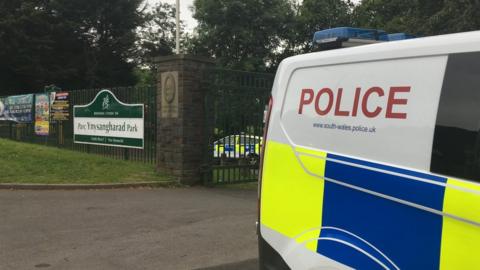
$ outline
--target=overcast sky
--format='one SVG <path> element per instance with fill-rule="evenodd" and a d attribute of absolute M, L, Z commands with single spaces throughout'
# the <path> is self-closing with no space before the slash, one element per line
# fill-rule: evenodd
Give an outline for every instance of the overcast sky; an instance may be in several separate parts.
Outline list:
<path fill-rule="evenodd" d="M 192 17 L 191 7 L 193 4 L 193 0 L 180 0 L 180 6 L 181 6 L 180 10 L 181 14 L 180 13 L 181 18 L 186 24 L 187 31 L 190 32 L 194 29 L 197 24 L 195 20 Z M 172 4 L 175 4 L 176 0 L 147 0 L 147 3 L 148 2 L 152 5 L 159 2 L 164 2 Z M 361 1 L 362 0 L 352 0 L 353 3 L 357 3 Z"/>

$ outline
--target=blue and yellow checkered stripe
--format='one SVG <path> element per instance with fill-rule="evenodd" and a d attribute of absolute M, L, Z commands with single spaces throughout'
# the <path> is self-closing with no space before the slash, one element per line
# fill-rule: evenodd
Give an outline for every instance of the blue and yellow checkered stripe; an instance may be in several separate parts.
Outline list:
<path fill-rule="evenodd" d="M 375 269 L 380 263 L 388 267 L 404 269 L 477 269 L 480 264 L 480 217 L 480 185 L 463 181 L 436 176 L 313 150 L 292 147 L 287 144 L 269 141 L 266 149 L 262 187 L 261 224 L 266 226 L 300 243 L 304 243 L 307 248 L 354 268 L 361 269 Z M 334 238 L 369 248 L 358 240 L 340 231 L 349 232 L 365 240 L 382 252 L 385 256 L 378 256 L 379 263 L 375 263 L 336 242 L 321 240 Z"/>

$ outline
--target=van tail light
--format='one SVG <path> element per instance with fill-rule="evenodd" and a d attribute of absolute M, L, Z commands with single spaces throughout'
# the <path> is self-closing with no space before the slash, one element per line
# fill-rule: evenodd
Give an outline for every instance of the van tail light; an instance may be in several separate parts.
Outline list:
<path fill-rule="evenodd" d="M 273 99 L 271 96 L 268 103 L 268 107 L 266 107 L 264 114 L 264 122 L 263 139 L 261 145 L 259 168 L 258 190 L 257 217 L 257 234 L 260 235 L 260 223 L 261 191 L 262 184 L 263 168 L 264 162 L 265 152 L 267 141 L 267 136 L 269 125 L 270 118 L 273 105 Z"/>

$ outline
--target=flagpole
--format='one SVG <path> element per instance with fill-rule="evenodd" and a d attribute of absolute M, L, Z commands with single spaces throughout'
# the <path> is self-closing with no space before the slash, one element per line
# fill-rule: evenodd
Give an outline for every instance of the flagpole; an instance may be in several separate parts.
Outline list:
<path fill-rule="evenodd" d="M 176 0 L 176 54 L 180 54 L 180 0 Z"/>

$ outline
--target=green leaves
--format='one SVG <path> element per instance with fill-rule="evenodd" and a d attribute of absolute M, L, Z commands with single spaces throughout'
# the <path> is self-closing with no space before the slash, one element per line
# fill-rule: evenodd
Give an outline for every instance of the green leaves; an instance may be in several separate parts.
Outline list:
<path fill-rule="evenodd" d="M 289 56 L 310 51 L 312 37 L 315 32 L 324 29 L 343 26 L 353 26 L 386 30 L 391 33 L 402 32 L 423 36 L 474 30 L 480 28 L 480 1 L 476 0 L 364 0 L 355 6 L 350 0 L 305 0 L 301 1 L 287 0 L 195 0 L 194 5 L 194 18 L 198 20 L 197 34 L 191 41 L 190 48 L 191 52 L 216 58 L 219 65 L 227 68 L 254 71 L 275 70 L 281 60 Z"/>
<path fill-rule="evenodd" d="M 364 0 L 360 5 L 356 7 L 353 13 L 354 17 L 354 21 L 357 26 L 364 27 L 379 28 L 391 32 L 405 32 L 422 36 L 434 35 L 475 30 L 480 27 L 480 2 L 476 0 L 445 0 L 441 1 L 435 0 Z"/>
<path fill-rule="evenodd" d="M 139 77 L 145 83 L 152 80 L 145 68 L 150 66 L 151 57 L 172 54 L 175 43 L 175 7 L 161 2 L 149 10 L 142 5 L 144 0 L 36 0 L 9 1 L 0 1 L 0 95 L 41 91 L 45 85 L 55 84 L 68 89 L 133 85 Z M 186 52 L 215 58 L 220 67 L 250 71 L 274 71 L 283 58 L 311 51 L 311 42 L 314 32 L 331 27 L 352 26 L 382 29 L 391 32 L 405 32 L 422 36 L 474 30 L 480 28 L 480 0 L 364 0 L 355 6 L 348 0 L 195 0 L 193 8 L 194 18 L 198 20 L 198 26 L 192 35 L 183 33 L 181 43 Z M 133 69 L 137 66 L 141 72 L 135 76 Z"/>
<path fill-rule="evenodd" d="M 196 0 L 194 4 L 194 18 L 198 20 L 197 35 L 191 40 L 194 44 L 192 52 L 215 57 L 221 66 L 233 69 L 241 69 L 251 71 L 262 71 L 267 68 L 268 62 L 272 60 L 272 54 L 281 45 L 283 33 L 288 27 L 286 25 L 292 14 L 291 4 L 285 0 L 231 0 L 227 1 L 215 0 Z"/>
<path fill-rule="evenodd" d="M 175 44 L 175 33 L 176 29 L 175 14 L 175 7 L 167 3 L 163 3 L 159 2 L 151 11 L 145 11 L 144 15 L 145 17 L 145 23 L 139 31 L 139 38 L 137 42 L 140 49 L 139 59 L 141 63 L 150 63 L 149 59 L 156 56 L 172 55 Z"/>
<path fill-rule="evenodd" d="M 301 6 L 299 6 L 296 20 L 297 44 L 301 47 L 299 51 L 302 52 L 308 52 L 311 48 L 311 43 L 314 32 L 334 27 L 346 26 L 350 26 L 352 22 L 351 17 L 351 12 L 352 6 L 348 1 L 336 0 L 304 0 Z"/>
<path fill-rule="evenodd" d="M 220 66 L 232 69 L 240 69 L 250 71 L 274 71 L 283 58 L 299 53 L 310 51 L 313 32 L 330 27 L 349 25 L 350 21 L 349 15 L 352 6 L 348 1 L 338 0 L 304 0 L 302 4 L 288 0 L 231 0 L 227 1 L 215 0 L 195 0 L 194 5 L 194 18 L 198 20 L 197 36 L 193 38 L 191 52 L 216 58 Z"/>
<path fill-rule="evenodd" d="M 22 1 L 1 1 L 0 6 L 0 81 L 0 95 L 27 92 L 38 92 L 46 85 L 55 84 L 65 88 L 85 88 L 118 85 L 130 85 L 136 82 L 132 72 L 133 65 L 131 60 L 135 57 L 136 28 L 143 22 L 143 17 L 138 8 L 143 0 L 105 0 L 101 1 L 91 0 L 24 0 Z"/>

